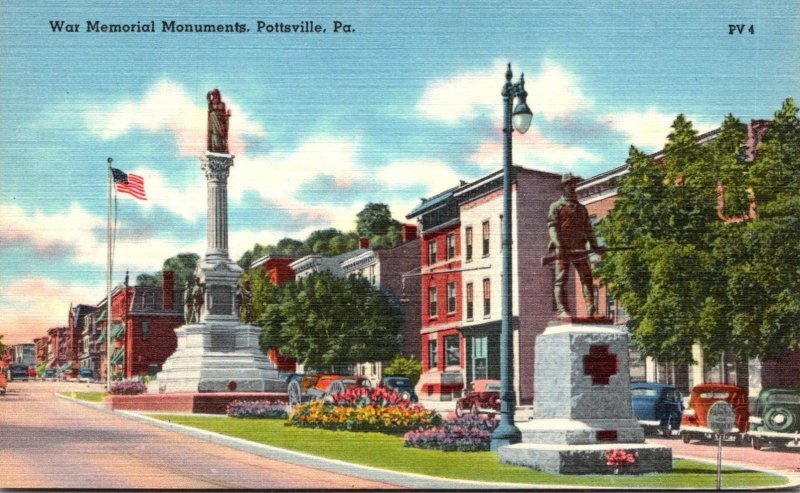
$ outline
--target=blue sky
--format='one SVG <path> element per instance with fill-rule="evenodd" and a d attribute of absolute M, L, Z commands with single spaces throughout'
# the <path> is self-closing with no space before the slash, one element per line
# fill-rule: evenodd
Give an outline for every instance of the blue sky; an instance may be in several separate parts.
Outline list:
<path fill-rule="evenodd" d="M 797 97 L 800 2 L 628 2 L 511 2 L 323 2 L 290 0 L 286 2 L 139 2 L 3 2 L 0 6 L 0 147 L 0 331 L 9 343 L 29 342 L 52 326 L 66 324 L 69 303 L 97 303 L 105 296 L 107 157 L 113 157 L 115 167 L 144 176 L 149 201 L 119 196 L 119 229 L 115 260 L 115 282 L 159 269 L 164 259 L 185 250 L 205 254 L 205 181 L 198 159 L 205 147 L 206 92 L 217 87 L 231 110 L 231 152 L 236 156 L 229 183 L 230 247 L 234 261 L 256 242 L 268 244 L 287 236 L 302 239 L 319 228 L 354 229 L 354 216 L 368 202 L 386 202 L 399 221 L 424 197 L 501 168 L 501 90 L 508 61 L 517 77 L 524 71 L 534 118 L 530 132 L 514 137 L 514 163 L 533 168 L 589 176 L 623 164 L 631 143 L 650 152 L 661 148 L 675 115 L 685 113 L 701 131 L 716 128 L 728 112 L 746 120 L 771 117 L 787 96 Z M 178 23 L 247 24 L 246 33 L 161 33 L 162 20 Z M 325 33 L 257 33 L 259 19 L 267 24 L 312 21 L 326 29 Z M 156 24 L 156 33 L 89 33 L 86 21 L 108 24 Z M 80 33 L 52 32 L 50 20 L 78 24 Z M 333 33 L 335 20 L 351 25 L 354 33 Z M 729 35 L 728 24 L 745 24 L 745 33 Z"/>

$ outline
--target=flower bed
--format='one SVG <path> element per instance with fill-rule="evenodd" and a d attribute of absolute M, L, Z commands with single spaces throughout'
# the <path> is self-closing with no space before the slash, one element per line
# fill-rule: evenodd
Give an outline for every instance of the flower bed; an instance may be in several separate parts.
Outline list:
<path fill-rule="evenodd" d="M 396 392 L 385 389 L 356 388 L 331 396 L 331 403 L 320 400 L 308 402 L 297 407 L 289 416 L 289 423 L 294 426 L 353 431 L 371 431 L 387 433 L 402 433 L 416 428 L 438 424 L 442 418 L 434 411 L 428 410 L 421 406 L 401 399 Z"/>
<path fill-rule="evenodd" d="M 286 402 L 276 402 L 265 400 L 248 401 L 244 400 L 237 400 L 232 402 L 226 407 L 226 412 L 228 416 L 239 418 L 265 418 L 284 419 L 288 416 Z"/>
<path fill-rule="evenodd" d="M 406 433 L 404 446 L 408 447 L 449 451 L 485 451 L 490 449 L 492 433 L 499 423 L 496 419 L 480 415 L 466 414 L 464 416 L 444 421 L 441 425 L 428 428 L 422 428 Z"/>
<path fill-rule="evenodd" d="M 142 382 L 137 380 L 126 380 L 113 383 L 110 389 L 110 393 L 116 395 L 133 395 L 145 393 L 147 389 L 146 385 Z"/>

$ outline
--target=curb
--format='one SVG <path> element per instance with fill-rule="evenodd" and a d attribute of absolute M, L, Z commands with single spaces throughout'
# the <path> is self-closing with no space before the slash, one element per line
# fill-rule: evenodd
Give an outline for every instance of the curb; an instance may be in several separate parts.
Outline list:
<path fill-rule="evenodd" d="M 494 490 L 503 489 L 586 490 L 620 489 L 613 487 L 564 485 L 521 483 L 486 482 L 440 478 L 418 474 L 394 471 L 337 460 L 279 448 L 225 435 L 152 418 L 133 411 L 114 411 L 101 404 L 74 398 L 56 393 L 57 397 L 104 412 L 121 416 L 143 423 L 153 425 L 160 428 L 181 433 L 263 457 L 375 481 L 381 481 L 402 489 Z M 726 461 L 725 465 L 781 476 L 789 481 L 787 485 L 750 488 L 735 488 L 739 490 L 783 491 L 799 489 L 800 485 L 800 473 L 795 474 L 784 471 L 778 471 L 752 465 Z M 672 456 L 704 463 L 716 464 L 716 461 L 688 456 Z M 626 488 L 628 489 L 655 490 L 650 488 Z"/>

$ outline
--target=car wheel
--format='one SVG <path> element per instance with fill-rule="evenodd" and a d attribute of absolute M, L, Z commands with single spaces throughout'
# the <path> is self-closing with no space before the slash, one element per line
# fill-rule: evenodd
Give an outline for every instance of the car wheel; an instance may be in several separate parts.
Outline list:
<path fill-rule="evenodd" d="M 793 429 L 797 420 L 794 414 L 788 409 L 780 407 L 775 407 L 766 412 L 764 416 L 764 422 L 770 430 L 778 432 L 785 432 Z"/>
<path fill-rule="evenodd" d="M 690 443 L 691 439 L 690 435 L 686 432 L 682 432 L 681 435 L 682 442 L 686 444 Z"/>
<path fill-rule="evenodd" d="M 293 409 L 301 403 L 301 390 L 299 385 L 297 381 L 292 381 L 289 385 L 287 390 L 289 402 L 289 407 Z"/>
<path fill-rule="evenodd" d="M 756 437 L 755 436 L 751 438 L 751 445 L 754 450 L 761 450 L 763 443 L 761 439 L 762 438 Z"/>
<path fill-rule="evenodd" d="M 335 381 L 328 387 L 327 394 L 330 396 L 340 393 L 344 392 L 346 390 L 344 384 L 339 381 Z"/>
<path fill-rule="evenodd" d="M 460 402 L 457 402 L 455 408 L 455 413 L 458 418 L 462 417 L 464 413 L 464 411 L 462 407 Z"/>
<path fill-rule="evenodd" d="M 400 393 L 400 397 L 402 400 L 411 401 L 411 396 L 410 392 L 406 391 L 404 391 Z"/>

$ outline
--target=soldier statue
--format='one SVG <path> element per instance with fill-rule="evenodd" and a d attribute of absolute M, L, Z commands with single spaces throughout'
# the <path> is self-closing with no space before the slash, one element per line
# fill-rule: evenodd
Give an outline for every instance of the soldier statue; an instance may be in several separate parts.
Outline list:
<path fill-rule="evenodd" d="M 574 264 L 580 280 L 589 318 L 593 317 L 595 310 L 593 294 L 593 281 L 589 258 L 591 251 L 600 254 L 604 251 L 597 243 L 586 207 L 579 203 L 576 191 L 576 184 L 580 179 L 567 172 L 561 179 L 563 194 L 561 198 L 550 205 L 548 216 L 548 228 L 550 239 L 549 251 L 555 260 L 555 283 L 554 292 L 558 316 L 560 318 L 571 318 L 566 303 L 565 287 L 569 281 L 569 266 Z"/>
<path fill-rule="evenodd" d="M 231 114 L 222 100 L 220 91 L 216 88 L 207 93 L 208 107 L 208 121 L 207 150 L 211 152 L 220 153 L 228 153 L 228 121 Z"/>

